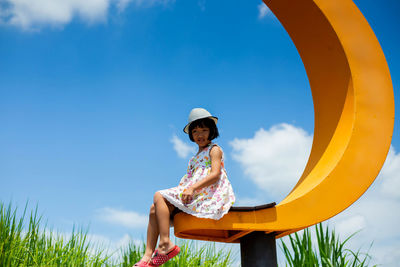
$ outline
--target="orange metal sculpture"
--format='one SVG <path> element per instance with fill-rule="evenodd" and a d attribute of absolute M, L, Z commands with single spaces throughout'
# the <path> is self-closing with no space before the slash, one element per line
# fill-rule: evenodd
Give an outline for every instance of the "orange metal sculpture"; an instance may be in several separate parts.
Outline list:
<path fill-rule="evenodd" d="M 394 123 L 394 103 L 393 90 L 389 70 L 383 52 L 372 30 L 352 0 L 265 0 L 265 3 L 277 17 L 289 34 L 297 48 L 304 64 L 310 83 L 314 104 L 315 118 L 314 139 L 309 159 L 304 171 L 298 182 L 288 196 L 273 208 L 244 212 L 231 211 L 220 220 L 202 219 L 183 213 L 178 213 L 174 219 L 174 229 L 176 237 L 225 242 L 239 242 L 240 238 L 253 231 L 262 231 L 275 234 L 277 238 L 331 218 L 351 205 L 366 191 L 378 174 L 383 164 L 390 146 Z"/>

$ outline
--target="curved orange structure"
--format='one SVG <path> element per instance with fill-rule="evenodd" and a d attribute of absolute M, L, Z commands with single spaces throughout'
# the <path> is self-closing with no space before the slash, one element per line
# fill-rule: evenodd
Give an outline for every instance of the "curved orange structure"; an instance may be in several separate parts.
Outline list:
<path fill-rule="evenodd" d="M 220 220 L 202 219 L 183 213 L 177 214 L 174 219 L 174 229 L 176 237 L 225 242 L 239 242 L 240 238 L 253 231 L 263 231 L 280 237 L 333 217 L 351 205 L 365 192 L 375 179 L 383 165 L 390 146 L 394 123 L 394 103 L 393 90 L 389 70 L 382 50 L 372 30 L 364 17 L 351 0 L 264 0 L 266 4 L 277 17 L 289 34 L 297 48 L 305 67 L 311 86 L 315 115 L 314 139 L 308 162 L 302 175 L 293 189 L 284 200 L 272 208 L 243 212 L 231 211 Z"/>

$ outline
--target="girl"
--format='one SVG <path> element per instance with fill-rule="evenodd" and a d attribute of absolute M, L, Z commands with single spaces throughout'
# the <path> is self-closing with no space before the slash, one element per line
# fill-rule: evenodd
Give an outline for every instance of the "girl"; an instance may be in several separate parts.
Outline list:
<path fill-rule="evenodd" d="M 180 252 L 180 248 L 172 243 L 169 237 L 170 215 L 178 209 L 194 216 L 201 218 L 206 218 L 218 220 L 226 214 L 235 201 L 235 197 L 224 167 L 223 150 L 211 141 L 218 137 L 219 133 L 216 125 L 218 118 L 211 115 L 207 110 L 200 108 L 195 108 L 190 112 L 188 123 L 184 128 L 184 132 L 188 134 L 191 141 L 195 142 L 198 146 L 198 152 L 189 162 L 187 172 L 182 178 L 178 186 L 168 189 L 157 191 L 154 196 L 154 203 L 151 205 L 148 225 L 146 250 L 142 259 L 133 266 L 159 266 L 175 256 Z M 157 241 L 160 236 L 158 249 L 154 251 Z"/>

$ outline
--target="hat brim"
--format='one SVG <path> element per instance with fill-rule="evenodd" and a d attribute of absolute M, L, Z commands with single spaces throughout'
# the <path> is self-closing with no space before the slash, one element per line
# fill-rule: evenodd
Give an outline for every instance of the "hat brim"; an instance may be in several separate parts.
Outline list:
<path fill-rule="evenodd" d="M 213 120 L 215 123 L 216 125 L 218 121 L 218 118 L 214 116 L 206 116 L 208 117 L 199 118 L 187 124 L 183 129 L 183 131 L 187 134 L 189 134 L 189 129 L 190 125 L 194 122 L 202 119 L 209 118 L 213 119 Z"/>

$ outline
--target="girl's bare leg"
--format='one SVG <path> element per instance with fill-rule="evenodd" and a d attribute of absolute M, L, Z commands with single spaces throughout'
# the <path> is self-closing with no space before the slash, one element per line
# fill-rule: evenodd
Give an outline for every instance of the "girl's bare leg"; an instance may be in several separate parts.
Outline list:
<path fill-rule="evenodd" d="M 149 261 L 154 251 L 156 246 L 159 233 L 159 229 L 156 217 L 155 210 L 155 206 L 156 205 L 152 204 L 150 210 L 149 216 L 149 220 L 147 232 L 147 240 L 145 253 L 142 259 L 143 260 L 147 262 Z"/>
<path fill-rule="evenodd" d="M 170 209 L 171 209 L 168 204 L 168 203 L 159 192 L 156 192 L 154 196 L 154 200 L 155 210 L 158 226 L 160 239 L 158 247 L 158 249 L 161 254 L 165 254 L 170 250 L 172 249 L 174 245 L 171 241 L 169 237 L 170 215 Z"/>

